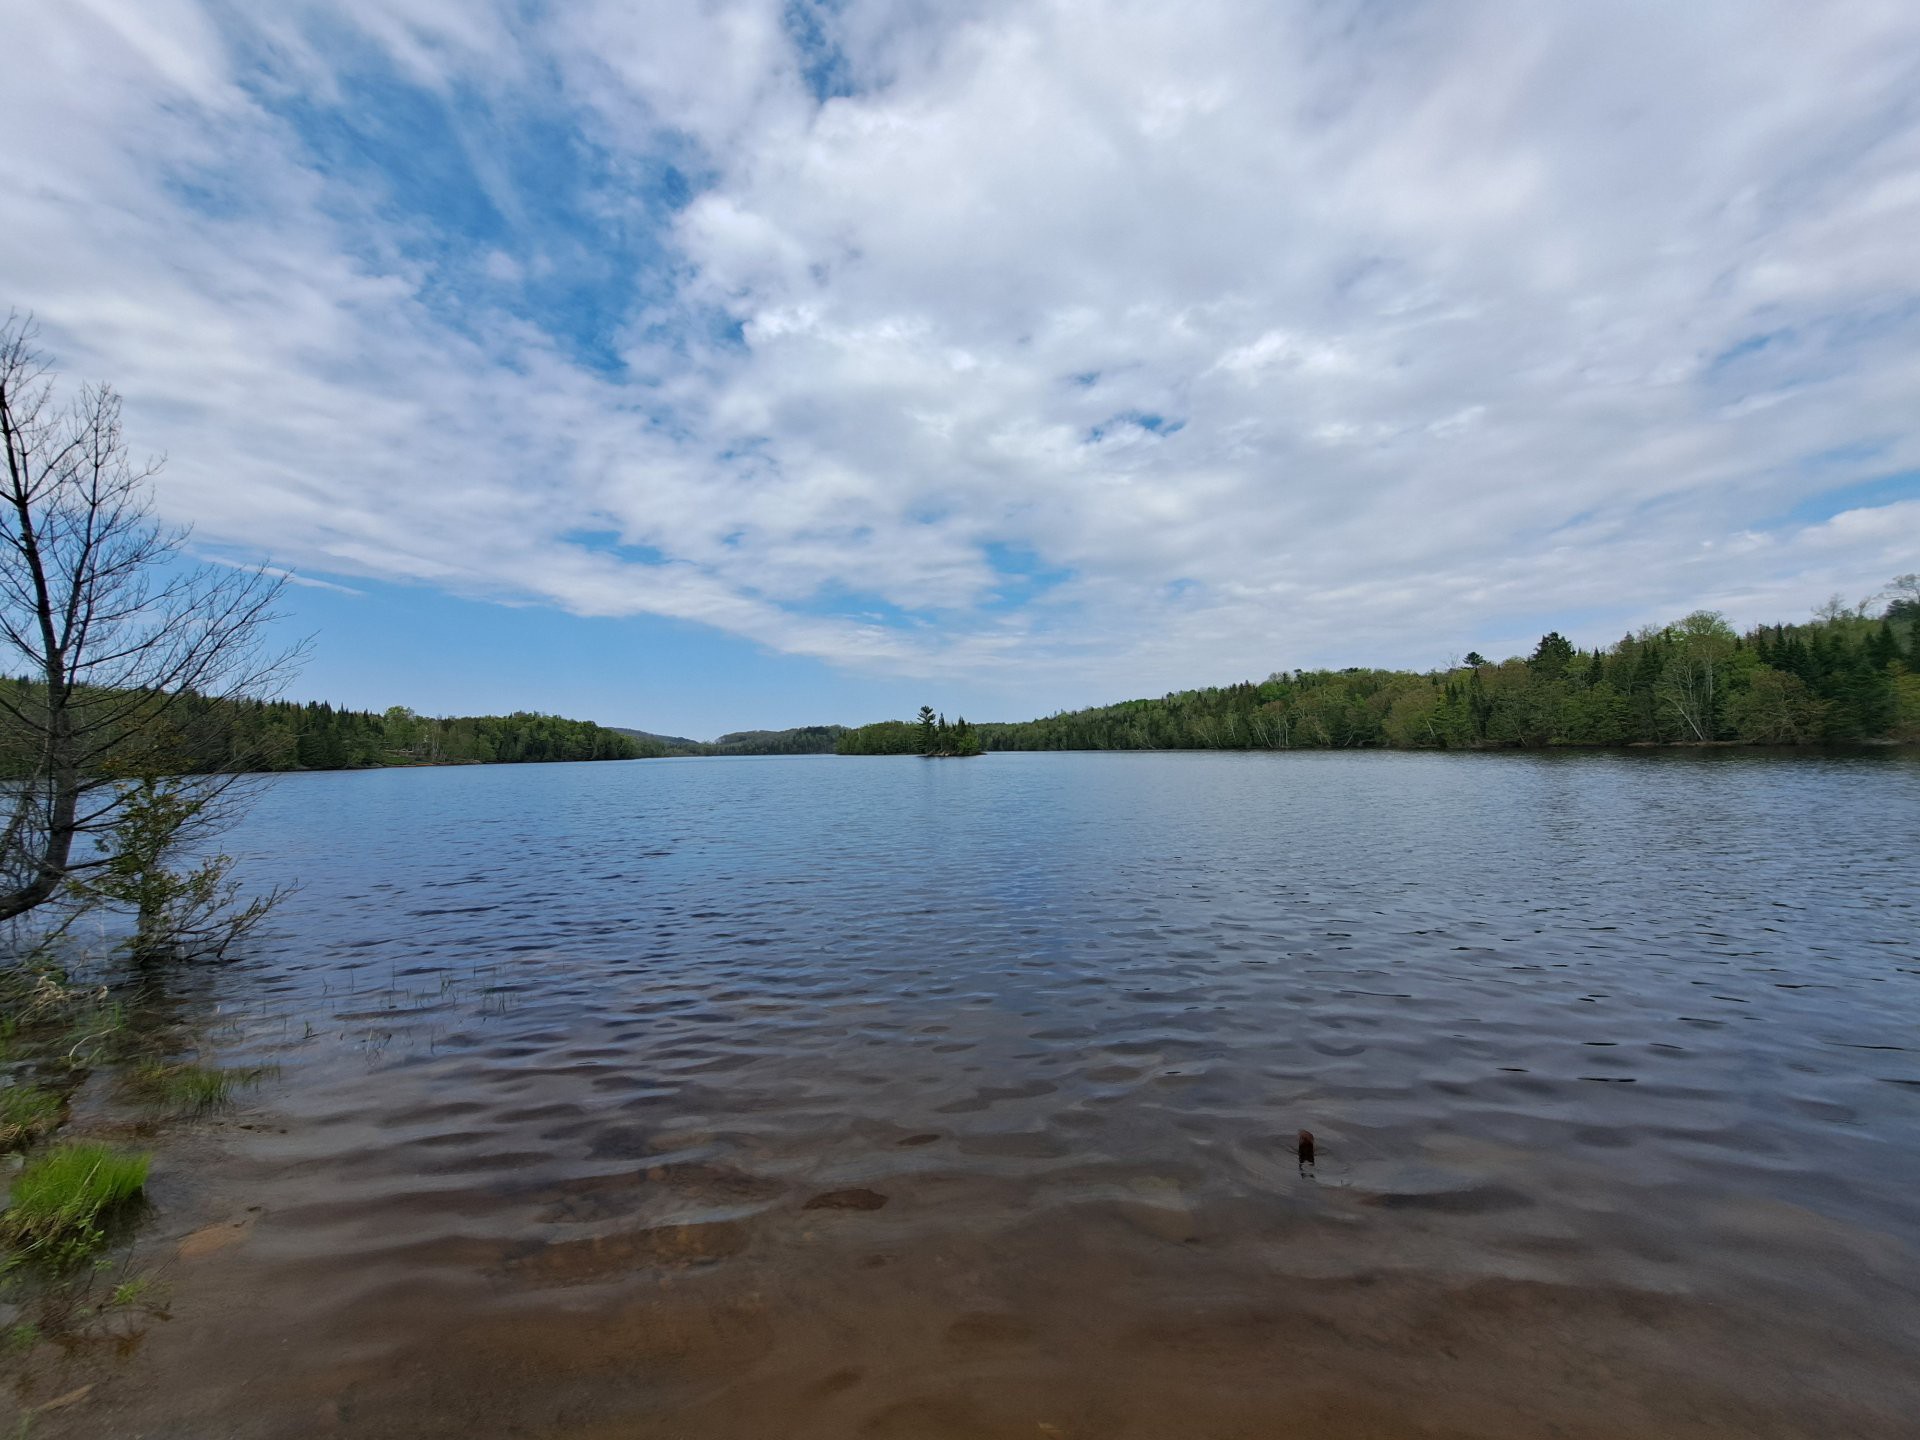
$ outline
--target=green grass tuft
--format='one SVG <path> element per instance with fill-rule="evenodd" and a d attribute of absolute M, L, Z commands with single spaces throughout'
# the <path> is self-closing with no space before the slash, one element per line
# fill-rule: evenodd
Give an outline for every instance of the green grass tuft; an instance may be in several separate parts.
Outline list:
<path fill-rule="evenodd" d="M 17 1084 L 0 1091 L 0 1153 L 21 1149 L 51 1130 L 59 1123 L 62 1109 L 62 1097 L 55 1091 L 35 1085 Z"/>
<path fill-rule="evenodd" d="M 151 1157 L 144 1154 L 118 1154 L 103 1146 L 82 1144 L 57 1148 L 31 1160 L 14 1180 L 8 1209 L 0 1217 L 0 1235 L 25 1254 L 62 1266 L 87 1257 L 106 1243 L 102 1223 L 143 1193 Z"/>

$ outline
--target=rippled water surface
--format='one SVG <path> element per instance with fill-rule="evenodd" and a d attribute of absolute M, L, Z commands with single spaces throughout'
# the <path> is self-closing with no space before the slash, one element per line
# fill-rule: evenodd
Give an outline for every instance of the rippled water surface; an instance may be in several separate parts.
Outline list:
<path fill-rule="evenodd" d="M 220 1061 L 282 1067 L 231 1120 L 162 1148 L 143 1254 L 166 1263 L 174 1310 L 90 1398 L 34 1434 L 641 1437 L 1910 1436 L 1920 1432 L 1920 1050 L 1920 762 L 1906 757 L 1297 755 L 1293 754 L 671 761 L 291 776 L 274 783 L 231 843 L 257 880 L 300 880 L 260 958 L 201 982 Z M 1293 1157 L 1299 1127 L 1319 1138 L 1314 1173 Z"/>

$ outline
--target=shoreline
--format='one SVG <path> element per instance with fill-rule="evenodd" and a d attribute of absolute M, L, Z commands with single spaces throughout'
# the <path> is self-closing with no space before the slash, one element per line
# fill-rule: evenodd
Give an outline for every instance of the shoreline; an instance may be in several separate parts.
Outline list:
<path fill-rule="evenodd" d="M 1780 743 L 1735 740 L 1639 741 L 1598 744 L 1572 742 L 1539 746 L 1322 746 L 1001 748 L 989 746 L 971 754 L 926 755 L 918 751 L 889 754 L 841 754 L 836 752 L 701 754 L 643 756 L 587 760 L 489 761 L 474 760 L 422 761 L 381 765 L 310 767 L 237 772 L 250 778 L 285 775 L 362 774 L 435 769 L 505 769 L 693 761 L 800 759 L 931 759 L 978 758 L 988 755 L 1084 755 L 1107 754 L 1203 755 L 1372 754 L 1459 756 L 1708 752 L 1767 752 L 1783 758 L 1833 756 L 1871 752 L 1920 751 L 1920 740 L 1877 738 L 1834 742 Z"/>

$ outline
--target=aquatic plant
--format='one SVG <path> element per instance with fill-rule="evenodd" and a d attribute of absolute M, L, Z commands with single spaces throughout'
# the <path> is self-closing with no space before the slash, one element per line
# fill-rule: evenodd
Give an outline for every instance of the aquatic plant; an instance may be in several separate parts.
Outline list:
<path fill-rule="evenodd" d="M 117 1283 L 102 1308 L 131 1308 L 147 1304 L 149 1294 L 155 1290 L 154 1280 L 151 1275 L 143 1275 Z"/>
<path fill-rule="evenodd" d="M 136 1067 L 129 1079 L 130 1086 L 137 1094 L 174 1112 L 189 1115 L 204 1114 L 231 1104 L 234 1090 L 256 1084 L 273 1072 L 269 1067 L 225 1069 L 188 1063 L 147 1062 Z"/>
<path fill-rule="evenodd" d="M 56 1091 L 33 1084 L 16 1084 L 0 1091 L 0 1153 L 23 1148 L 57 1126 L 62 1110 L 62 1098 Z"/>
<path fill-rule="evenodd" d="M 0 1217 L 0 1235 L 24 1257 L 47 1261 L 59 1268 L 86 1258 L 105 1243 L 103 1223 L 143 1193 L 151 1158 L 148 1154 L 120 1154 L 100 1145 L 81 1144 L 59 1147 L 31 1160 L 14 1181 L 7 1210 Z"/>
<path fill-rule="evenodd" d="M 37 951 L 0 967 L 0 1059 L 8 1062 L 31 1061 L 43 1067 L 83 1068 L 109 1049 L 126 1028 L 125 1008 L 111 998 L 105 986 L 77 982 L 64 968 Z"/>

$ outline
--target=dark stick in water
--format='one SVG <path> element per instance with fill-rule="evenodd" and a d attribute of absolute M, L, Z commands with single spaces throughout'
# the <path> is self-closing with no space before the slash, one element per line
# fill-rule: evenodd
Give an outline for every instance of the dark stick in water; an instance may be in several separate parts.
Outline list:
<path fill-rule="evenodd" d="M 1297 1152 L 1299 1164 L 1303 1169 L 1315 1166 L 1315 1144 L 1312 1132 L 1303 1129 L 1298 1132 L 1298 1143 Z"/>

